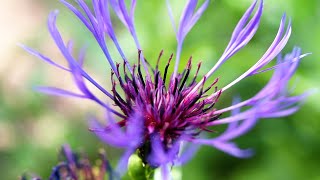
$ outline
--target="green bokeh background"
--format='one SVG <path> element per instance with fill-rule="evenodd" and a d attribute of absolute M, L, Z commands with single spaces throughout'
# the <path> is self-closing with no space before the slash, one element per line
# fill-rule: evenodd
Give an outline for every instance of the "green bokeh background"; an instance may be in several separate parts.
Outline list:
<path fill-rule="evenodd" d="M 38 85 L 62 85 L 69 86 L 72 82 L 68 75 L 28 55 L 14 44 L 21 42 L 37 49 L 60 62 L 63 60 L 46 31 L 46 16 L 52 9 L 60 9 L 58 24 L 66 39 L 71 38 L 75 40 L 75 44 L 78 49 L 85 43 L 88 47 L 88 52 L 86 65 L 89 70 L 105 87 L 110 87 L 109 68 L 102 53 L 91 36 L 69 11 L 56 1 L 46 0 L 25 0 L 25 2 L 5 5 L 9 10 L 0 12 L 6 23 L 7 33 L 16 31 L 14 24 L 35 24 L 32 29 L 25 32 L 21 29 L 22 36 L 2 45 L 11 49 L 1 59 L 8 64 L 0 69 L 0 179 L 16 179 L 24 172 L 34 172 L 46 178 L 57 161 L 58 150 L 62 144 L 68 143 L 77 151 L 85 151 L 91 159 L 97 158 L 97 148 L 105 148 L 111 161 L 115 163 L 121 151 L 102 144 L 88 131 L 86 117 L 88 113 L 101 115 L 102 108 L 84 100 L 50 97 L 34 92 L 31 87 Z M 215 179 L 238 180 L 272 179 L 283 180 L 320 179 L 320 126 L 319 93 L 315 93 L 303 104 L 299 112 L 287 118 L 281 119 L 261 120 L 252 131 L 236 140 L 242 148 L 253 147 L 256 155 L 248 159 L 237 159 L 210 147 L 202 147 L 195 157 L 183 167 L 183 179 L 190 180 L 194 179 L 203 180 Z M 251 42 L 242 50 L 221 67 L 214 76 L 220 77 L 219 88 L 241 74 L 258 60 L 271 43 L 277 31 L 281 16 L 285 12 L 292 20 L 293 31 L 292 36 L 283 53 L 290 52 L 294 46 L 301 46 L 303 53 L 312 52 L 313 54 L 303 59 L 292 81 L 293 94 L 299 94 L 307 90 L 318 88 L 319 71 L 320 13 L 320 0 L 315 0 L 265 0 L 265 7 L 259 30 Z M 228 42 L 234 27 L 244 11 L 250 4 L 252 0 L 216 0 L 211 2 L 209 7 L 203 16 L 186 38 L 182 54 L 181 69 L 192 54 L 194 62 L 203 61 L 202 75 L 206 73 L 214 64 L 222 53 Z M 136 24 L 138 34 L 146 57 L 153 65 L 162 48 L 166 58 L 175 51 L 176 41 L 166 10 L 164 1 L 137 1 Z M 245 99 L 255 94 L 268 80 L 273 73 L 267 72 L 244 80 L 223 94 L 217 107 L 224 107 L 230 104 L 233 96 L 239 94 Z M 122 25 L 117 21 L 115 25 L 119 40 L 131 62 L 135 62 L 137 54 L 131 38 Z M 185 1 L 172 1 L 174 14 L 178 15 Z M 17 9 L 28 9 L 29 21 L 24 22 L 25 15 Z M 23 74 L 17 77 L 13 76 L 16 71 Z M 114 55 L 116 61 L 121 59 Z M 10 21 L 14 16 L 16 21 Z M 5 33 L 0 35 L 6 37 Z"/>

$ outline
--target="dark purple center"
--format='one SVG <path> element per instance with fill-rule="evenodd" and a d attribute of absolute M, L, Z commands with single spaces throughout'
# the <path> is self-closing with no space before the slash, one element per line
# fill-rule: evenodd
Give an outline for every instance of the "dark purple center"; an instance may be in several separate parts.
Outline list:
<path fill-rule="evenodd" d="M 158 68 L 159 62 L 162 56 L 163 52 L 161 52 L 158 59 L 155 69 L 148 64 L 152 72 L 152 77 L 144 77 L 141 71 L 141 65 L 139 60 L 137 65 L 134 65 L 131 73 L 126 68 L 126 64 L 123 64 L 123 75 L 120 75 L 120 64 L 117 64 L 117 72 L 112 72 L 112 82 L 113 86 L 112 90 L 114 97 L 114 104 L 119 107 L 127 118 L 136 111 L 140 111 L 144 118 L 144 142 L 148 142 L 150 137 L 154 133 L 159 134 L 162 142 L 166 147 L 170 147 L 173 141 L 183 135 L 193 137 L 199 134 L 202 130 L 208 131 L 206 124 L 215 120 L 219 117 L 213 108 L 221 93 L 215 86 L 215 92 L 219 91 L 214 98 L 208 99 L 206 93 L 218 82 L 217 78 L 208 88 L 204 89 L 204 82 L 196 91 L 192 91 L 196 86 L 196 80 L 201 64 L 199 62 L 195 76 L 190 79 L 191 62 L 192 58 L 190 58 L 184 70 L 174 78 L 168 79 L 168 69 L 173 56 L 171 54 L 163 73 Z M 121 127 L 126 127 L 127 119 L 124 119 L 118 123 Z M 141 58 L 141 52 L 139 52 L 139 59 Z M 121 88 L 122 93 L 118 92 Z M 115 80 L 114 75 L 118 78 Z M 119 84 L 120 88 L 116 86 Z"/>

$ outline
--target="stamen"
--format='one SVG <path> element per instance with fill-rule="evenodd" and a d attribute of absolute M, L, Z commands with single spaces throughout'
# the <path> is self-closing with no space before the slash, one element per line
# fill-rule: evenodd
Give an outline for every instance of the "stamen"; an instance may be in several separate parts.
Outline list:
<path fill-rule="evenodd" d="M 186 71 L 186 75 L 185 75 L 183 80 L 180 86 L 179 91 L 180 93 L 182 89 L 185 84 L 186 81 L 188 77 L 190 72 L 191 66 L 192 57 L 190 57 L 190 58 L 187 65 Z"/>
<path fill-rule="evenodd" d="M 158 87 L 159 76 L 160 72 L 158 71 L 157 70 L 155 77 L 155 89 L 159 88 Z"/>
<path fill-rule="evenodd" d="M 178 79 L 176 78 L 175 77 L 174 84 L 173 94 L 175 94 L 177 89 L 178 83 Z"/>
<path fill-rule="evenodd" d="M 172 53 L 165 68 L 164 76 L 163 80 L 164 79 L 163 81 L 165 84 L 167 75 L 168 68 L 173 57 L 173 55 Z"/>
<path fill-rule="evenodd" d="M 155 73 L 155 70 L 150 64 L 145 57 L 144 60 L 149 68 L 150 68 L 153 73 Z"/>
<path fill-rule="evenodd" d="M 158 71 L 159 63 L 161 58 L 163 54 L 164 49 L 163 51 L 162 49 L 157 60 L 156 67 L 156 71 Z"/>
<path fill-rule="evenodd" d="M 194 76 L 194 77 L 189 85 L 190 86 L 194 84 L 198 75 L 200 69 L 202 64 L 202 62 L 199 62 L 198 65 L 196 72 Z"/>
<path fill-rule="evenodd" d="M 214 82 L 205 90 L 204 89 L 204 93 L 206 93 L 208 91 L 218 82 L 219 78 L 216 78 Z M 217 87 L 216 86 L 216 88 L 217 88 Z"/>
<path fill-rule="evenodd" d="M 214 101 L 213 103 L 206 108 L 203 109 L 202 112 L 205 112 L 209 110 L 214 107 L 215 103 Z"/>
<path fill-rule="evenodd" d="M 138 72 L 140 80 L 143 86 L 144 87 L 145 87 L 145 83 L 141 72 L 141 67 L 139 64 L 138 68 Z"/>

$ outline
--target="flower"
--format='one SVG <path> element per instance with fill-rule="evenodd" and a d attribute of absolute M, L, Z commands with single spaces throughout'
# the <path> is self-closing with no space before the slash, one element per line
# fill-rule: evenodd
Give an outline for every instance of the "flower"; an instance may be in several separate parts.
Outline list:
<path fill-rule="evenodd" d="M 110 91 L 106 90 L 83 69 L 84 51 L 81 51 L 77 59 L 73 54 L 73 41 L 64 42 L 56 26 L 57 11 L 51 12 L 48 22 L 48 28 L 53 39 L 68 63 L 69 67 L 61 66 L 49 58 L 30 48 L 23 46 L 27 51 L 54 66 L 68 72 L 72 75 L 80 93 L 76 93 L 53 87 L 39 87 L 37 90 L 48 94 L 88 99 L 97 103 L 106 110 L 106 125 L 100 124 L 95 118 L 91 117 L 90 129 L 104 142 L 113 146 L 123 148 L 125 152 L 120 161 L 117 170 L 122 172 L 126 169 L 129 157 L 136 152 L 145 163 L 153 167 L 161 167 L 164 179 L 170 178 L 169 169 L 170 165 L 182 164 L 188 161 L 196 151 L 200 145 L 209 145 L 236 157 L 243 158 L 251 156 L 253 152 L 249 149 L 243 150 L 238 147 L 231 141 L 247 132 L 262 118 L 273 118 L 287 116 L 299 110 L 299 103 L 308 95 L 307 93 L 297 96 L 290 96 L 287 90 L 287 86 L 299 63 L 300 59 L 308 54 L 301 54 L 300 48 L 296 47 L 282 59 L 280 53 L 285 46 L 291 34 L 291 23 L 286 24 L 286 14 L 281 19 L 279 29 L 273 42 L 259 60 L 250 68 L 236 79 L 221 88 L 217 87 L 219 79 L 209 80 L 217 69 L 245 46 L 254 36 L 259 26 L 263 9 L 263 0 L 255 0 L 240 19 L 233 32 L 228 45 L 216 64 L 203 76 L 197 81 L 202 63 L 197 64 L 196 74 L 192 77 L 190 73 L 192 66 L 192 56 L 189 60 L 183 72 L 178 72 L 183 43 L 185 38 L 209 5 L 209 0 L 204 1 L 197 10 L 198 0 L 188 0 L 181 15 L 179 26 L 176 26 L 169 0 L 165 0 L 177 40 L 177 52 L 168 59 L 164 70 L 159 70 L 159 64 L 162 59 L 163 51 L 161 51 L 155 67 L 151 66 L 146 60 L 143 53 L 144 49 L 140 45 L 134 24 L 134 14 L 137 0 L 131 0 L 128 8 L 125 0 L 92 0 L 93 10 L 82 0 L 75 0 L 77 7 L 64 0 L 59 0 L 78 18 L 94 37 L 102 50 L 112 70 Z M 273 76 L 263 89 L 251 98 L 243 101 L 236 97 L 231 106 L 221 109 L 216 109 L 214 105 L 219 102 L 219 97 L 228 89 L 243 79 L 270 70 L 274 70 Z M 130 33 L 136 46 L 138 54 L 137 64 L 131 65 L 118 42 L 110 15 L 110 8 Z M 89 90 L 85 82 L 89 82 L 107 96 L 121 112 L 116 111 L 112 106 L 100 99 Z M 211 128 L 221 124 L 228 124 L 228 128 L 217 137 L 209 139 L 203 137 L 204 132 L 212 132 Z M 109 47 L 106 43 L 106 38 L 110 38 L 123 60 L 122 66 L 114 61 L 109 52 Z M 278 56 L 277 65 L 270 68 L 264 67 Z M 168 73 L 172 59 L 176 59 L 173 74 Z M 221 117 L 220 115 L 227 112 L 231 112 L 230 117 Z M 195 144 L 186 148 L 181 148 L 187 143 Z M 244 111 L 240 109 L 246 107 Z"/>
<path fill-rule="evenodd" d="M 115 179 L 119 179 L 119 178 L 112 169 L 103 151 L 100 151 L 99 156 L 100 156 L 100 160 L 96 166 L 91 166 L 89 160 L 86 156 L 77 154 L 72 151 L 69 145 L 64 145 L 61 150 L 61 154 L 64 159 L 56 166 L 52 170 L 49 180 L 75 180 L 79 179 L 90 180 L 104 180 L 107 176 L 109 180 Z M 41 178 L 34 175 L 28 176 L 29 175 L 24 175 L 19 179 L 24 180 L 30 179 L 35 180 L 41 180 Z"/>

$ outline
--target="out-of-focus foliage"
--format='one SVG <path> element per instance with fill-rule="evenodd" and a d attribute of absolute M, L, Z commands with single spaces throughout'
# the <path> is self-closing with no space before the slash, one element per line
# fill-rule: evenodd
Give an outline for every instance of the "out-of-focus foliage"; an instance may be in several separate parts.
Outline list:
<path fill-rule="evenodd" d="M 110 85 L 109 68 L 100 50 L 91 36 L 69 12 L 56 1 L 46 0 L 14 0 L 5 2 L 0 9 L 1 36 L 0 99 L 0 179 L 17 179 L 19 175 L 25 172 L 35 172 L 43 177 L 48 177 L 52 166 L 57 162 L 56 155 L 61 145 L 67 142 L 76 150 L 84 149 L 93 160 L 97 148 L 104 147 L 112 163 L 117 160 L 119 152 L 100 143 L 86 128 L 86 113 L 102 114 L 102 109 L 87 101 L 46 96 L 32 91 L 34 85 L 50 85 L 71 88 L 71 78 L 62 72 L 30 56 L 16 46 L 19 41 L 37 49 L 61 63 L 63 59 L 50 39 L 46 29 L 46 17 L 50 10 L 60 8 L 58 23 L 65 38 L 73 38 L 78 48 L 84 44 L 88 45 L 87 65 L 89 73 L 94 73 L 98 80 L 106 86 Z M 252 179 L 277 179 L 281 180 L 320 179 L 318 154 L 320 154 L 320 99 L 317 92 L 305 102 L 298 113 L 285 119 L 263 120 L 248 134 L 238 140 L 242 147 L 253 147 L 257 154 L 251 159 L 237 159 L 209 147 L 202 147 L 193 160 L 183 167 L 183 179 L 196 179 L 200 180 L 217 179 L 245 180 Z M 265 51 L 275 35 L 283 12 L 292 18 L 293 30 L 292 36 L 284 52 L 289 52 L 296 45 L 300 46 L 304 52 L 314 53 L 303 60 L 292 82 L 292 93 L 298 94 L 312 88 L 319 88 L 320 70 L 319 54 L 320 30 L 320 1 L 316 0 L 303 1 L 299 0 L 265 0 L 265 9 L 260 28 L 251 43 L 223 66 L 215 75 L 221 77 L 220 86 L 230 81 L 253 64 Z M 181 68 L 192 54 L 195 60 L 202 60 L 204 65 L 200 73 L 205 74 L 219 57 L 223 51 L 239 18 L 252 1 L 249 0 L 216 0 L 211 2 L 207 11 L 186 39 L 182 55 Z M 154 65 L 159 52 L 164 48 L 165 58 L 175 51 L 175 37 L 166 10 L 164 1 L 137 1 L 136 27 L 146 58 Z M 250 97 L 266 83 L 272 73 L 268 72 L 247 79 L 223 94 L 219 102 L 220 107 L 230 104 L 233 95 L 240 94 L 243 98 Z M 132 61 L 135 62 L 137 54 L 129 35 L 120 23 L 115 23 L 120 42 Z M 175 14 L 181 11 L 184 1 L 172 1 Z"/>

